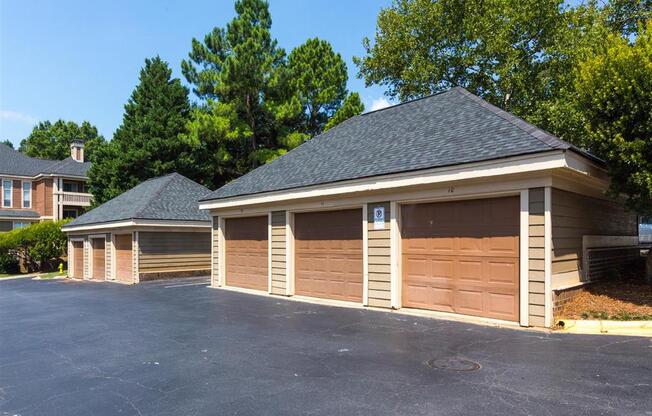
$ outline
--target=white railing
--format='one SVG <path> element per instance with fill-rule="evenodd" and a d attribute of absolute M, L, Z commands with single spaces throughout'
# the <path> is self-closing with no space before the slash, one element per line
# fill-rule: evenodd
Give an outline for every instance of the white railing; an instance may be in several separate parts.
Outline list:
<path fill-rule="evenodd" d="M 90 206 L 91 202 L 92 195 L 88 193 L 66 192 L 62 192 L 62 200 L 63 204 L 68 205 Z"/>

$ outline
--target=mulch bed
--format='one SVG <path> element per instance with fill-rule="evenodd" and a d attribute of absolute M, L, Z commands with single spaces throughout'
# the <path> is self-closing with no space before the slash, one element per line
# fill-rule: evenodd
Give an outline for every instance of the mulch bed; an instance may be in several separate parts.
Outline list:
<path fill-rule="evenodd" d="M 587 286 L 585 290 L 565 305 L 559 314 L 561 318 L 570 319 L 603 319 L 626 320 L 652 320 L 652 286 L 640 278 L 621 278 L 596 282 Z"/>

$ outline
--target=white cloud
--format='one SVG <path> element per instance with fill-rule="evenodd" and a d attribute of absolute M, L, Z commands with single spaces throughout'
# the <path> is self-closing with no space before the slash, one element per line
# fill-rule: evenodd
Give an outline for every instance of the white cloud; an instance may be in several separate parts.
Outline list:
<path fill-rule="evenodd" d="M 27 124 L 35 124 L 38 120 L 37 118 L 30 115 L 14 111 L 6 110 L 0 110 L 0 120 L 9 122 L 13 122 Z"/>
<path fill-rule="evenodd" d="M 371 107 L 369 111 L 373 111 L 382 109 L 391 106 L 391 105 L 392 104 L 383 97 L 379 97 L 381 98 L 374 99 L 371 104 Z"/>

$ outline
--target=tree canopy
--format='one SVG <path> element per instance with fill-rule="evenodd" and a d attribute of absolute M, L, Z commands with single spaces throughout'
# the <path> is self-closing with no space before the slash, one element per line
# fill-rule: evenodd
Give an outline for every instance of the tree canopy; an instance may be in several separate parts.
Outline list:
<path fill-rule="evenodd" d="M 349 94 L 343 104 L 328 121 L 325 126 L 323 130 L 328 130 L 334 127 L 344 121 L 356 115 L 358 115 L 365 111 L 364 105 L 362 102 L 358 93 L 356 92 Z"/>
<path fill-rule="evenodd" d="M 172 72 L 167 63 L 158 57 L 145 60 L 145 66 L 140 70 L 139 82 L 125 106 L 125 110 L 122 123 L 107 146 L 102 147 L 89 172 L 90 186 L 96 204 L 102 203 L 133 187 L 144 180 L 176 171 L 186 174 L 188 148 L 178 137 L 186 131 L 185 127 L 189 118 L 190 106 L 188 99 L 188 91 L 177 78 L 172 78 Z"/>
<path fill-rule="evenodd" d="M 589 149 L 597 155 L 608 161 L 609 171 L 612 178 L 611 189 L 614 196 L 624 194 L 628 196 L 628 205 L 637 212 L 652 215 L 652 19 L 631 45 L 626 38 L 613 34 L 608 36 L 604 50 L 581 63 L 578 69 L 575 84 L 578 111 L 583 115 L 588 133 L 586 142 Z"/>
<path fill-rule="evenodd" d="M 193 39 L 188 59 L 182 62 L 182 72 L 200 101 L 192 113 L 182 140 L 193 148 L 195 169 L 210 178 L 203 183 L 210 187 L 218 187 L 260 165 L 276 158 L 323 131 L 327 122 L 337 113 L 347 95 L 346 84 L 348 77 L 345 63 L 340 55 L 334 52 L 329 42 L 315 38 L 308 40 L 287 55 L 271 34 L 272 21 L 267 2 L 262 0 L 238 0 L 235 4 L 236 16 L 223 28 L 215 28 L 201 40 Z"/>
<path fill-rule="evenodd" d="M 29 136 L 21 141 L 19 151 L 29 156 L 47 159 L 58 160 L 62 160 L 70 156 L 70 145 L 73 140 L 81 139 L 85 142 L 85 147 L 84 151 L 86 160 L 92 160 L 98 150 L 106 143 L 104 138 L 98 134 L 97 128 L 86 121 L 82 122 L 80 125 L 72 121 L 65 121 L 60 119 L 53 123 L 49 121 L 39 122 L 33 129 Z"/>
<path fill-rule="evenodd" d="M 374 41 L 364 38 L 365 56 L 354 58 L 367 85 L 376 84 L 386 86 L 388 95 L 403 100 L 415 98 L 445 90 L 453 86 L 462 86 L 501 108 L 514 113 L 560 137 L 581 145 L 585 135 L 584 124 L 569 103 L 573 98 L 573 71 L 581 60 L 594 53 L 610 32 L 626 36 L 635 35 L 639 22 L 649 18 L 652 2 L 648 0 L 616 0 L 603 4 L 593 0 L 568 8 L 562 0 L 496 0 L 482 1 L 436 0 L 401 0 L 379 13 Z"/>

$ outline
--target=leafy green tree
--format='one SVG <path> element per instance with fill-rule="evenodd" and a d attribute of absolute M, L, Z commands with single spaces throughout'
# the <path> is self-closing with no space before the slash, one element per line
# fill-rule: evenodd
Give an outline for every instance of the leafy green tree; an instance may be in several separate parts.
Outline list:
<path fill-rule="evenodd" d="M 652 211 L 652 21 L 649 21 L 644 31 L 640 33 L 633 44 L 619 35 L 608 35 L 606 48 L 600 53 L 582 62 L 578 69 L 575 86 L 578 108 L 587 124 L 589 150 L 606 160 L 611 178 L 611 193 L 615 196 L 623 194 L 628 197 L 628 206 L 636 212 L 649 215 Z"/>
<path fill-rule="evenodd" d="M 340 107 L 347 93 L 346 86 L 348 78 L 346 65 L 340 54 L 334 52 L 329 42 L 316 38 L 308 40 L 303 44 L 292 50 L 288 58 L 289 83 L 292 90 L 300 103 L 303 116 L 302 125 L 304 131 L 312 136 L 321 133 L 326 123 Z"/>
<path fill-rule="evenodd" d="M 364 110 L 364 105 L 362 102 L 358 93 L 351 93 L 345 100 L 343 104 L 331 118 L 329 119 L 324 128 L 324 130 L 329 130 L 337 125 L 353 116 L 361 114 Z"/>
<path fill-rule="evenodd" d="M 13 142 L 7 139 L 0 141 L 0 143 L 1 143 L 13 149 L 14 147 Z"/>
<path fill-rule="evenodd" d="M 82 122 L 81 125 L 71 121 L 65 121 L 60 119 L 53 123 L 49 121 L 39 122 L 33 129 L 29 136 L 21 141 L 19 149 L 21 152 L 29 156 L 47 159 L 58 160 L 62 160 L 70 156 L 70 145 L 73 140 L 81 139 L 85 142 L 85 147 L 84 151 L 86 160 L 92 160 L 96 151 L 106 143 L 104 138 L 98 134 L 97 128 L 86 121 Z"/>
<path fill-rule="evenodd" d="M 186 175 L 189 147 L 178 137 L 185 132 L 191 109 L 188 99 L 188 91 L 177 78 L 172 78 L 172 72 L 167 63 L 158 57 L 145 60 L 145 66 L 140 70 L 139 83 L 132 93 L 126 105 L 122 124 L 116 131 L 110 143 L 101 149 L 89 172 L 90 186 L 96 204 L 100 204 L 131 188 L 144 180 L 176 171 Z"/>
<path fill-rule="evenodd" d="M 388 86 L 388 95 L 405 100 L 445 90 L 452 86 L 462 86 L 503 109 L 514 113 L 562 138 L 584 147 L 586 134 L 585 124 L 575 105 L 574 73 L 579 62 L 597 53 L 610 33 L 617 33 L 626 37 L 637 33 L 637 23 L 651 18 L 652 0 L 612 0 L 605 3 L 591 0 L 569 8 L 562 0 L 495 0 L 483 1 L 435 0 L 402 0 L 381 11 L 378 17 L 376 36 L 373 43 L 368 39 L 363 40 L 367 55 L 354 59 L 367 85 L 378 84 Z"/>
<path fill-rule="evenodd" d="M 536 93 L 536 78 L 541 65 L 540 56 L 553 41 L 560 18 L 561 0 L 492 0 L 486 1 L 432 0 L 402 0 L 380 11 L 374 44 L 367 37 L 363 41 L 367 56 L 354 59 L 367 83 L 388 86 L 388 95 L 403 100 L 415 98 L 445 90 L 453 86 L 462 86 L 505 109 L 518 109 L 529 104 Z"/>
<path fill-rule="evenodd" d="M 277 42 L 272 37 L 270 31 L 272 22 L 267 2 L 260 0 L 239 0 L 235 2 L 236 17 L 224 28 L 216 28 L 206 36 L 203 43 L 193 38 L 189 60 L 182 61 L 182 71 L 187 80 L 193 84 L 195 93 L 201 98 L 212 98 L 233 106 L 239 117 L 247 124 L 250 134 L 248 140 L 251 165 L 256 166 L 257 153 L 261 148 L 273 149 L 277 147 L 276 137 L 274 129 L 275 117 L 265 102 L 274 95 L 273 89 L 278 86 L 279 78 L 278 69 L 284 64 L 285 51 L 277 47 Z"/>

